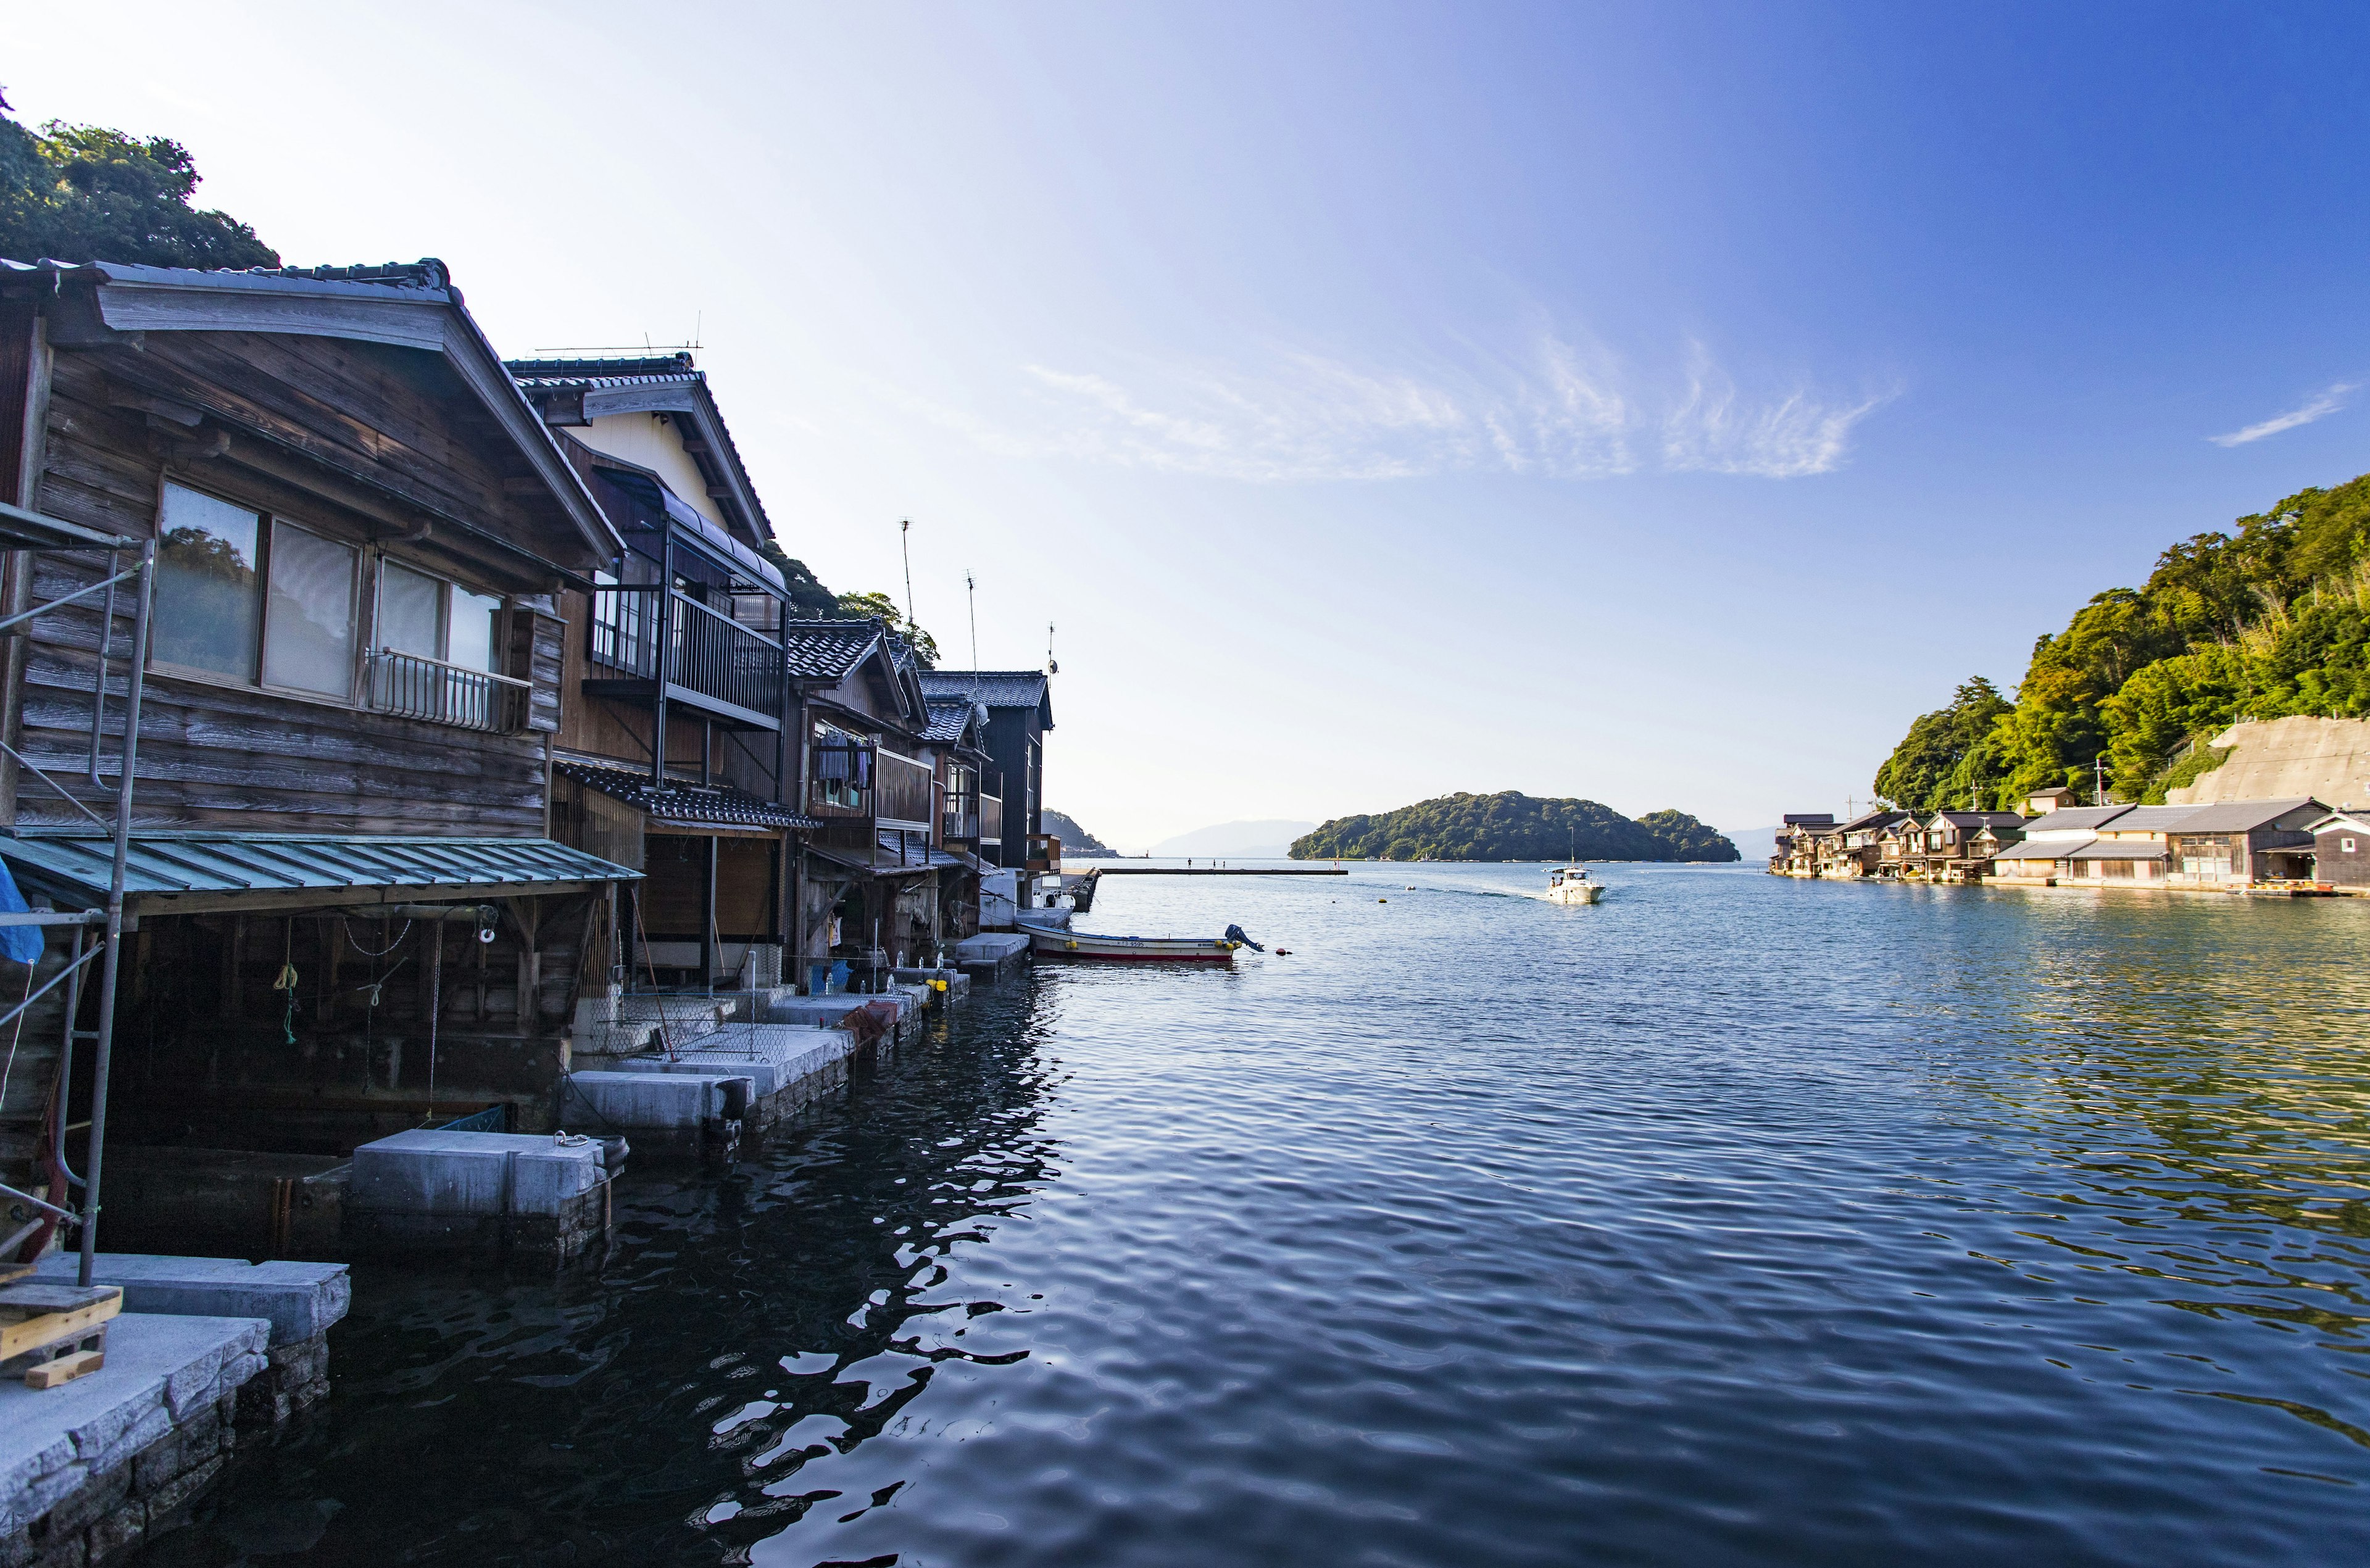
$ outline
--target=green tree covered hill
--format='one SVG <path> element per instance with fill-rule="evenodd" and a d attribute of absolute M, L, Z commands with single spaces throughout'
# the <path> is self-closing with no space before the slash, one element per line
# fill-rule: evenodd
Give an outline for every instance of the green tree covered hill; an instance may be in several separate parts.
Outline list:
<path fill-rule="evenodd" d="M 1362 858 L 1407 861 L 1425 858 L 1454 861 L 1561 860 L 1569 853 L 1588 860 L 1736 861 L 1739 853 L 1727 839 L 1686 814 L 1664 809 L 1634 820 L 1592 800 L 1533 798 L 1515 791 L 1486 795 L 1459 793 L 1387 812 L 1330 819 L 1293 842 L 1289 853 L 1295 859 Z"/>
<path fill-rule="evenodd" d="M 1081 827 L 1072 817 L 1050 808 L 1043 808 L 1041 813 L 1043 831 L 1060 840 L 1064 858 L 1115 858 L 1115 853 Z"/>
<path fill-rule="evenodd" d="M 2206 532 L 2167 548 L 2142 589 L 2113 588 L 2091 598 L 2063 632 L 2040 636 L 2012 705 L 1980 676 L 1960 687 L 1949 707 L 1920 716 L 1876 776 L 1877 794 L 1912 809 L 1966 806 L 1972 797 L 2006 807 L 2034 789 L 2065 784 L 2088 794 L 2099 758 L 2119 799 L 2157 802 L 2214 763 L 2213 753 L 2198 742 L 2241 717 L 2370 717 L 2370 475 L 2328 488 L 2307 488 L 2236 523 L 2234 532 Z"/>
<path fill-rule="evenodd" d="M 248 226 L 218 211 L 194 209 L 190 203 L 200 178 L 188 150 L 167 138 L 141 139 L 114 130 L 50 121 L 36 131 L 0 118 L 0 255 L 17 260 L 109 261 L 208 269 L 276 267 L 281 259 Z"/>

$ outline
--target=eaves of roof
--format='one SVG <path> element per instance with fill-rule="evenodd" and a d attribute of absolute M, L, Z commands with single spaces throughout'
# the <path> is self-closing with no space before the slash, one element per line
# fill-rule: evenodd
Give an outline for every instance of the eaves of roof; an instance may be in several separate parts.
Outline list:
<path fill-rule="evenodd" d="M 88 285 L 95 320 L 84 324 L 99 339 L 154 331 L 247 331 L 364 341 L 439 353 L 525 456 L 584 541 L 593 561 L 613 557 L 620 544 L 583 480 L 558 448 L 532 403 L 510 375 L 440 260 L 426 258 L 417 263 L 307 269 L 199 269 L 103 262 L 0 261 L 0 274 L 46 273 Z"/>

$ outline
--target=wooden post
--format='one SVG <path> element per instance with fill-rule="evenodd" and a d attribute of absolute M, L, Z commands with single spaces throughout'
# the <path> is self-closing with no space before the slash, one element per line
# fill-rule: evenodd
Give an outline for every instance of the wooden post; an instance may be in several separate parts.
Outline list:
<path fill-rule="evenodd" d="M 716 909 L 719 840 L 712 835 L 707 838 L 702 883 L 703 925 L 701 965 L 704 987 L 712 993 L 718 980 L 719 940 Z"/>

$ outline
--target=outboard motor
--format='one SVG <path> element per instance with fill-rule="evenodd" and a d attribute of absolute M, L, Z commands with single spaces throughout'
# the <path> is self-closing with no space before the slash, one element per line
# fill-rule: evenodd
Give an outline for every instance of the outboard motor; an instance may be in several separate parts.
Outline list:
<path fill-rule="evenodd" d="M 1256 952 L 1265 953 L 1267 949 L 1248 937 L 1238 924 L 1229 923 L 1224 933 L 1224 939 L 1250 948 Z"/>

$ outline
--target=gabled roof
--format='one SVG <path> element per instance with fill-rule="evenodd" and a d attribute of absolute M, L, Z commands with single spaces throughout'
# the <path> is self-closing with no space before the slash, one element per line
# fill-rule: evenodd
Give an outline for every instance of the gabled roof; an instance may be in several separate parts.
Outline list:
<path fill-rule="evenodd" d="M 886 678 L 897 693 L 897 712 L 891 720 L 918 728 L 927 722 L 927 711 L 918 667 L 903 639 L 892 633 L 883 620 L 845 620 L 791 621 L 785 624 L 783 638 L 790 676 L 800 681 L 838 681 L 861 666 L 868 658 L 879 658 L 885 668 Z"/>
<path fill-rule="evenodd" d="M 2021 842 L 2004 847 L 1996 858 L 1999 860 L 2052 860 L 2068 857 L 2083 846 L 2097 841 L 2095 834 L 2080 833 L 2054 839 L 2027 839 Z"/>
<path fill-rule="evenodd" d="M 926 696 L 966 696 L 993 710 L 1038 708 L 1041 727 L 1053 728 L 1049 677 L 1042 671 L 960 671 L 940 670 L 921 672 L 922 688 Z"/>
<path fill-rule="evenodd" d="M 2342 829 L 2370 833 L 2370 811 L 2358 810 L 2349 807 L 2341 807 L 2307 825 L 2307 830 L 2317 833 L 2335 829 Z"/>
<path fill-rule="evenodd" d="M 2019 828 L 2025 826 L 2025 819 L 2020 814 L 2002 811 L 1969 811 L 1943 810 L 1934 814 L 1939 818 L 1963 830 L 1985 827 L 1999 828 Z"/>
<path fill-rule="evenodd" d="M 1841 831 L 1859 831 L 1881 828 L 1906 818 L 1910 813 L 1900 809 L 1883 808 L 1868 811 L 1841 825 Z"/>
<path fill-rule="evenodd" d="M 585 422 L 605 415 L 636 412 L 663 413 L 681 417 L 692 428 L 685 450 L 709 484 L 708 496 L 719 502 L 747 544 L 761 545 L 774 541 L 772 526 L 703 372 L 697 370 L 688 351 L 670 355 L 630 358 L 549 358 L 512 360 L 504 366 L 546 419 L 561 424 Z"/>
<path fill-rule="evenodd" d="M 927 699 L 928 722 L 920 738 L 926 742 L 942 744 L 960 744 L 969 735 L 975 721 L 984 719 L 981 708 L 965 697 L 932 696 Z"/>
<path fill-rule="evenodd" d="M 791 676 L 801 679 L 834 681 L 845 677 L 881 643 L 885 631 L 878 621 L 791 621 L 785 624 L 783 638 Z"/>
<path fill-rule="evenodd" d="M 2194 806 L 2141 806 L 2133 807 L 2111 818 L 2105 826 L 2104 830 L 2114 832 L 2164 832 L 2194 815 L 2202 808 Z"/>
<path fill-rule="evenodd" d="M 1789 827 L 1805 827 L 1812 828 L 1832 826 L 1835 820 L 1832 813 L 1811 813 L 1794 814 L 1790 813 L 1783 815 L 1782 825 Z"/>
<path fill-rule="evenodd" d="M 416 263 L 302 269 L 201 269 L 98 262 L 77 265 L 47 259 L 34 264 L 0 260 L 0 276 L 49 273 L 65 303 L 52 327 L 52 341 L 87 346 L 117 342 L 136 346 L 140 333 L 186 331 L 274 333 L 371 342 L 439 354 L 526 459 L 597 561 L 614 556 L 619 544 L 582 479 L 570 465 L 467 310 L 443 263 L 427 258 Z M 454 517 L 447 524 L 483 536 L 483 523 Z"/>
<path fill-rule="evenodd" d="M 729 785 L 700 786 L 685 783 L 654 784 L 646 772 L 557 759 L 552 765 L 554 773 L 598 791 L 647 814 L 658 822 L 696 827 L 724 827 L 771 830 L 819 827 L 818 821 L 784 806 Z"/>
<path fill-rule="evenodd" d="M 2229 802 L 2198 807 L 2169 830 L 2181 832 L 2248 832 L 2271 824 L 2284 817 L 2305 808 L 2327 809 L 2326 806 L 2312 797 L 2299 797 L 2281 800 Z"/>
<path fill-rule="evenodd" d="M 2061 808 L 2034 818 L 2024 825 L 2029 837 L 2054 834 L 2089 833 L 2134 808 L 2123 804 L 2100 807 Z"/>

